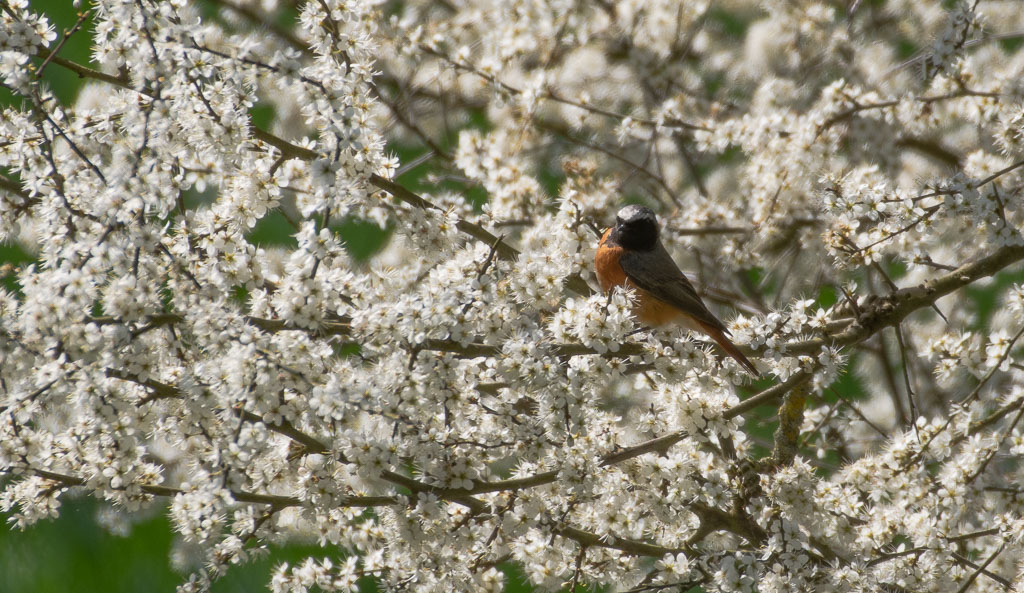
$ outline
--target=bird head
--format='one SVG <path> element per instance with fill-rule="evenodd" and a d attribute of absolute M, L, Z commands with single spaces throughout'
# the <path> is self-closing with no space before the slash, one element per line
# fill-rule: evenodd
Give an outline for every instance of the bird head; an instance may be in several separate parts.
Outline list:
<path fill-rule="evenodd" d="M 645 206 L 637 205 L 630 205 L 623 208 L 617 213 L 616 222 L 613 232 L 613 239 L 620 245 L 628 249 L 647 251 L 655 248 L 659 239 L 659 229 L 657 219 L 653 211 Z"/>

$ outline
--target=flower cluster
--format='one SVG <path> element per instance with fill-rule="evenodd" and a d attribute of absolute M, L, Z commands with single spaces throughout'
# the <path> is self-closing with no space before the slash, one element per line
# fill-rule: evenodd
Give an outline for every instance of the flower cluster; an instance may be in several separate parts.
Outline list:
<path fill-rule="evenodd" d="M 207 591 L 234 566 L 264 555 L 271 543 L 315 540 L 320 553 L 267 576 L 272 590 L 500 591 L 510 562 L 538 589 L 761 591 L 1024 591 L 1024 396 L 1023 337 L 1024 187 L 1024 14 L 1014 2 L 792 2 L 780 0 L 571 2 L 317 0 L 292 9 L 274 1 L 95 0 L 67 36 L 92 36 L 90 56 L 71 56 L 41 6 L 0 0 L 0 81 L 17 100 L 0 115 L 0 237 L 25 256 L 0 268 L 0 511 L 19 529 L 58 515 L 66 493 L 85 492 L 106 502 L 100 523 L 122 531 L 154 508 L 168 510 L 177 536 L 174 564 L 187 573 L 180 591 Z M 592 265 L 599 236 L 625 203 L 645 203 L 659 212 L 662 242 L 738 346 L 765 374 L 756 381 L 704 334 L 678 326 L 644 328 L 634 314 L 635 286 L 600 293 Z M 45 81 L 58 68 L 88 79 L 74 100 L 64 101 Z"/>

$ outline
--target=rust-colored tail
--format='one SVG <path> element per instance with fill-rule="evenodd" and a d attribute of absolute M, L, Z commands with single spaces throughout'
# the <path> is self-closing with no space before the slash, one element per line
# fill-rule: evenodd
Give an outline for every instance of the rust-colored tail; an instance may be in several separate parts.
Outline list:
<path fill-rule="evenodd" d="M 750 374 L 756 378 L 760 378 L 760 374 L 754 365 L 729 339 L 721 330 L 706 324 L 698 322 L 702 330 L 710 337 L 728 354 L 743 366 Z"/>

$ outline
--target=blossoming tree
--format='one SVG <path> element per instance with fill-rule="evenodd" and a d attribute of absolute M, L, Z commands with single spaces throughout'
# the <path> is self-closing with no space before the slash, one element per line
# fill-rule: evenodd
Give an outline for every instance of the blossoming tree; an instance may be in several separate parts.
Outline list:
<path fill-rule="evenodd" d="M 0 119 L 0 239 L 22 245 L 35 261 L 4 267 L 0 304 L 0 507 L 19 528 L 57 515 L 67 492 L 87 492 L 126 513 L 166 507 L 182 543 L 204 554 L 180 590 L 204 591 L 229 568 L 294 537 L 319 540 L 323 553 L 271 575 L 273 591 L 351 591 L 367 576 L 385 591 L 501 591 L 504 563 L 517 563 L 538 591 L 596 585 L 634 591 L 1024 591 L 1024 372 L 1015 349 L 1024 330 L 1024 239 L 1024 11 L 1015 0 L 954 1 L 422 0 L 260 0 L 99 0 L 82 4 L 80 25 L 61 32 L 25 0 L 0 3 L 0 77 L 15 100 Z M 754 385 L 732 360 L 683 330 L 645 330 L 632 321 L 630 293 L 595 294 L 592 264 L 597 234 L 626 202 L 643 202 L 660 211 L 664 241 L 766 376 Z M 336 230 L 345 220 L 368 220 L 391 232 L 387 245 L 366 262 L 352 256 Z M 74 102 L 60 101 L 39 75 L 49 69 L 68 69 L 87 81 Z M 253 239 L 253 228 L 271 218 L 290 226 L 288 240 L 266 245 Z M 61 55 L 65 39 L 91 35 L 91 62 Z"/>

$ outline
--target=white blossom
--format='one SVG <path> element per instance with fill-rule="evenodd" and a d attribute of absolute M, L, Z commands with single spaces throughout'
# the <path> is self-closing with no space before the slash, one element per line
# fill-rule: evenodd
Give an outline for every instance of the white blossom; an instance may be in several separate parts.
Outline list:
<path fill-rule="evenodd" d="M 85 5 L 91 46 L 87 59 L 72 56 L 45 3 L 10 0 L 0 6 L 0 82 L 13 99 L 0 115 L 0 238 L 17 257 L 0 263 L 0 509 L 19 530 L 60 515 L 65 499 L 85 493 L 102 501 L 101 525 L 123 533 L 137 517 L 166 512 L 178 539 L 170 561 L 187 572 L 178 591 L 209 591 L 219 579 L 286 542 L 316 543 L 316 555 L 274 568 L 267 585 L 274 592 L 358 591 L 367 581 L 386 591 L 501 591 L 511 562 L 536 590 L 875 591 L 1024 591 L 1021 488 L 1024 447 L 1024 290 L 1021 286 L 1024 168 L 1024 13 L 1015 2 L 640 1 L 594 2 L 324 0 L 299 4 L 297 18 L 277 1 L 213 3 L 101 0 Z M 659 212 L 661 242 L 723 327 L 692 321 L 651 328 L 637 322 L 644 278 L 601 293 L 593 276 L 597 243 L 620 206 L 638 201 Z M 720 330 L 766 373 L 754 382 L 705 333 Z M 49 87 L 47 72 L 60 69 L 87 80 L 73 101 Z"/>

